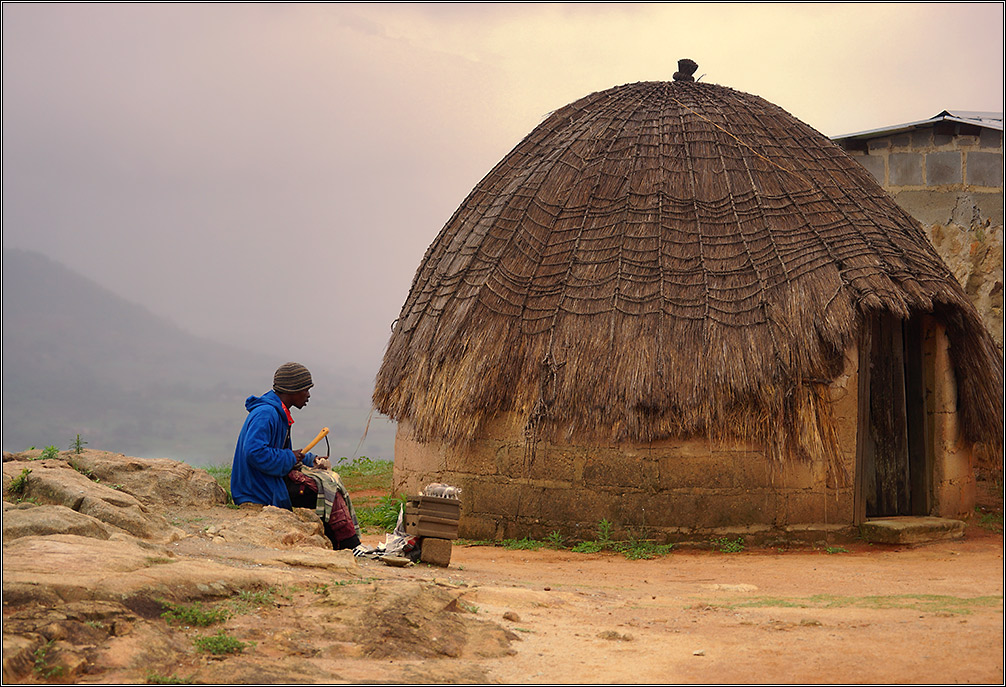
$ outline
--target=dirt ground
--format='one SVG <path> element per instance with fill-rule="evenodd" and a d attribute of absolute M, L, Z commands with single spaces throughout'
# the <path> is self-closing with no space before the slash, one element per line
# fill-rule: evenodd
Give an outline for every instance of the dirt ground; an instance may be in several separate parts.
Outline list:
<path fill-rule="evenodd" d="M 238 657 L 201 667 L 195 682 L 229 682 L 228 676 L 258 675 L 254 682 L 588 684 L 638 683 L 1003 684 L 1003 535 L 984 528 L 971 521 L 963 539 L 915 546 L 895 546 L 849 543 L 830 553 L 825 548 L 753 549 L 730 554 L 715 550 L 682 549 L 651 560 L 630 560 L 616 553 L 584 554 L 546 549 L 510 550 L 499 547 L 454 545 L 448 569 L 424 564 L 398 569 L 373 559 L 357 558 L 360 579 L 369 584 L 341 588 L 330 597 L 345 610 L 360 604 L 342 595 L 351 590 L 384 602 L 373 618 L 362 617 L 354 637 L 319 636 L 306 642 L 304 678 L 285 672 L 270 678 L 260 662 L 241 669 Z M 310 631 L 310 620 L 328 603 L 304 591 L 261 617 L 247 618 L 228 628 L 240 638 L 256 640 L 263 651 L 276 637 Z M 426 596 L 387 603 L 387 596 L 419 588 L 444 590 L 479 630 L 437 625 L 445 615 L 432 608 L 407 617 L 396 604 L 436 604 Z M 383 645 L 386 651 L 363 647 L 362 634 Z M 383 535 L 364 535 L 364 544 L 377 545 Z M 510 641 L 500 650 L 500 628 Z M 395 646 L 406 648 L 412 655 L 396 655 Z"/>
<path fill-rule="evenodd" d="M 708 684 L 1003 684 L 1003 535 L 981 527 L 976 518 L 962 539 L 910 547 L 849 543 L 837 548 L 750 549 L 734 553 L 683 548 L 651 560 L 631 560 L 614 553 L 584 554 L 563 550 L 511 550 L 500 547 L 454 545 L 449 568 L 423 564 L 401 568 L 359 557 L 352 576 L 302 564 L 272 564 L 270 582 L 285 591 L 268 606 L 230 618 L 221 629 L 254 649 L 218 658 L 192 651 L 192 638 L 211 630 L 170 626 L 160 619 L 160 608 L 122 623 L 129 628 L 94 640 L 94 649 L 81 649 L 90 664 L 73 682 L 130 684 L 151 681 L 151 674 L 193 683 L 297 684 L 301 683 Z M 169 519 L 193 535 L 169 545 L 177 559 L 203 559 L 235 569 L 261 569 L 260 549 L 215 541 L 201 534 L 208 523 L 232 522 L 250 515 L 241 509 L 217 508 L 172 510 Z M 363 536 L 369 546 L 383 541 L 383 534 Z M 28 621 L 5 610 L 5 623 Z M 29 669 L 27 682 L 47 682 Z M 44 631 L 45 608 L 34 622 Z"/>
<path fill-rule="evenodd" d="M 847 552 L 702 551 L 680 552 L 652 560 L 630 560 L 611 554 L 586 555 L 552 550 L 521 551 L 482 547 L 455 547 L 447 571 L 422 567 L 392 571 L 377 562 L 365 561 L 365 573 L 408 577 L 436 575 L 471 587 L 461 598 L 482 617 L 496 621 L 521 637 L 511 645 L 516 654 L 479 662 L 488 682 L 518 683 L 1003 683 L 1003 537 L 972 526 L 964 540 L 913 547 L 849 546 Z"/>

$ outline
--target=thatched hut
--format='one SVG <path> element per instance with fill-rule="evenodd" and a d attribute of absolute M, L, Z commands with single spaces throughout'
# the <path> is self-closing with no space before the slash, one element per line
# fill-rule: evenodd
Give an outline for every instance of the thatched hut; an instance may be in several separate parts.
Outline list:
<path fill-rule="evenodd" d="M 413 493 L 431 481 L 463 487 L 462 537 L 590 535 L 602 518 L 631 533 L 677 535 L 728 528 L 762 529 L 807 523 L 847 526 L 877 515 L 960 515 L 974 506 L 973 443 L 1002 443 L 1002 358 L 965 294 L 930 245 L 921 227 L 880 188 L 872 176 L 827 138 L 765 99 L 690 78 L 691 62 L 672 82 L 633 83 L 592 94 L 553 112 L 477 184 L 429 247 L 393 330 L 376 383 L 374 405 L 397 422 L 395 488 Z"/>

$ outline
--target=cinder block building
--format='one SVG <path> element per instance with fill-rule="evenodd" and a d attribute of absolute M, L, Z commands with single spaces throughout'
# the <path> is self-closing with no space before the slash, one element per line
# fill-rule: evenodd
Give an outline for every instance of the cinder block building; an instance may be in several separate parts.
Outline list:
<path fill-rule="evenodd" d="M 999 347 L 1003 347 L 1003 113 L 946 110 L 928 119 L 833 137 L 832 139 L 873 175 L 878 182 L 899 204 L 922 224 L 935 248 L 969 296 Z"/>

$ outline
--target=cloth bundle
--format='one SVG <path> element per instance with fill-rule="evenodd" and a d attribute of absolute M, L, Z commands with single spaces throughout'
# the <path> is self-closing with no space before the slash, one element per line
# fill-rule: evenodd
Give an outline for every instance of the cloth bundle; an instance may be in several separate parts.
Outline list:
<path fill-rule="evenodd" d="M 338 474 L 330 470 L 302 467 L 287 474 L 290 480 L 316 493 L 317 497 L 315 512 L 327 524 L 339 542 L 361 534 L 358 520 L 349 495 Z"/>

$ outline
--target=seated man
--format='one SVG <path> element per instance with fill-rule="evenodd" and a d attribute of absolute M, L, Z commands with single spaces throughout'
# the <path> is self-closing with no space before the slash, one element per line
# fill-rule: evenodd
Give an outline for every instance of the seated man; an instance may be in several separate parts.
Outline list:
<path fill-rule="evenodd" d="M 290 362 L 279 367 L 274 374 L 273 389 L 260 397 L 251 396 L 245 401 L 248 413 L 237 442 L 231 474 L 231 493 L 234 504 L 251 503 L 269 505 L 290 510 L 295 506 L 316 509 L 317 491 L 306 493 L 286 476 L 301 465 L 328 470 L 329 466 L 328 458 L 292 449 L 291 427 L 294 422 L 290 409 L 294 407 L 300 409 L 308 403 L 313 382 L 311 374 L 303 365 Z M 329 522 L 324 522 L 324 530 L 335 549 L 356 547 L 360 543 L 354 522 L 335 531 Z M 345 500 L 337 507 L 336 516 L 352 517 L 352 507 L 346 507 Z M 297 497 L 294 503 L 291 496 Z"/>

